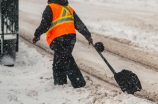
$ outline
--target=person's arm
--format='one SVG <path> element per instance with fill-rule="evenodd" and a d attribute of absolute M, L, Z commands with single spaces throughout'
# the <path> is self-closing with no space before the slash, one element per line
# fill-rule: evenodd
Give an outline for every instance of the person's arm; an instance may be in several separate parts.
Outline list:
<path fill-rule="evenodd" d="M 91 34 L 87 28 L 78 16 L 74 10 L 73 16 L 74 14 L 74 19 L 75 29 L 85 37 L 89 42 L 91 45 L 93 42 L 93 41 L 91 37 Z"/>
<path fill-rule="evenodd" d="M 53 14 L 51 8 L 48 6 L 47 6 L 43 13 L 42 18 L 40 25 L 36 30 L 34 34 L 34 37 L 35 35 L 36 39 L 34 38 L 33 40 L 35 44 L 38 40 L 39 40 L 41 35 L 49 30 L 49 29 L 51 25 Z"/>

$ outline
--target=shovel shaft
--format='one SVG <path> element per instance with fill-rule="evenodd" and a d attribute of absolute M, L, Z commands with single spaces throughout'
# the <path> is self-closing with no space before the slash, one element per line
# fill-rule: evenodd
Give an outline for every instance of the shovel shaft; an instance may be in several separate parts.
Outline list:
<path fill-rule="evenodd" d="M 109 63 L 101 53 L 96 50 L 104 61 L 115 76 L 116 72 L 115 71 Z M 93 43 L 92 46 L 96 49 Z"/>

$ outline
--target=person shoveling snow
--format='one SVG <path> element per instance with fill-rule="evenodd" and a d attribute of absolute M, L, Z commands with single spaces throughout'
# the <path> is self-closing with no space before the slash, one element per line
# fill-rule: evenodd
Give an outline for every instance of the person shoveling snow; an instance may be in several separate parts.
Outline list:
<path fill-rule="evenodd" d="M 67 75 L 70 80 L 73 87 L 76 88 L 84 87 L 86 84 L 86 83 L 72 55 L 72 53 L 76 40 L 76 30 L 78 30 L 88 41 L 90 45 L 91 43 L 92 45 L 93 41 L 91 37 L 91 34 L 87 28 L 84 24 L 80 19 L 73 9 L 68 5 L 68 1 L 66 0 L 65 1 L 61 0 L 48 0 L 48 4 L 43 14 L 42 20 L 40 25 L 36 30 L 34 36 L 33 43 L 35 43 L 40 40 L 40 36 L 44 33 L 46 33 L 46 40 L 51 49 L 54 50 L 53 72 L 54 80 L 54 84 L 56 85 L 60 85 L 67 84 Z"/>

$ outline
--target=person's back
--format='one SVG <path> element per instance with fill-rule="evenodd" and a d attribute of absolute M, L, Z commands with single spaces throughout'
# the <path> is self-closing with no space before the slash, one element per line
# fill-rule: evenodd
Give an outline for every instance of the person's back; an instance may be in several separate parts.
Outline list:
<path fill-rule="evenodd" d="M 40 35 L 44 34 L 45 32 L 47 36 L 46 37 L 47 42 L 51 49 L 54 50 L 54 59 L 53 68 L 54 84 L 57 85 L 62 85 L 67 83 L 67 79 L 66 75 L 68 76 L 74 88 L 84 87 L 86 84 L 86 83 L 72 55 L 72 53 L 76 40 L 76 33 L 75 29 L 79 31 L 89 42 L 90 43 L 92 43 L 91 34 L 72 8 L 68 5 L 68 1 L 66 0 L 48 0 L 48 4 L 43 14 L 43 17 L 40 25 L 36 30 L 35 35 L 34 33 L 35 37 L 33 40 L 34 44 L 35 43 L 40 39 Z"/>
<path fill-rule="evenodd" d="M 61 5 L 54 3 L 52 3 L 47 6 L 51 7 L 51 9 L 53 13 L 52 23 L 47 33 L 46 32 L 47 36 L 47 43 L 50 45 L 52 41 L 56 38 L 66 34 L 76 34 L 75 26 L 74 24 L 73 9 L 69 6 Z"/>

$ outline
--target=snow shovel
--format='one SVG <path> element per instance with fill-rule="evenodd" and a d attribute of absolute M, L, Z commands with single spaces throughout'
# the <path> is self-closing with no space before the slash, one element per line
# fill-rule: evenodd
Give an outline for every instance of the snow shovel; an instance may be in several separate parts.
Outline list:
<path fill-rule="evenodd" d="M 94 46 L 94 44 L 92 44 L 93 46 L 102 58 L 107 65 L 114 75 L 114 77 L 116 81 L 120 87 L 123 92 L 127 92 L 129 94 L 133 94 L 138 91 L 141 91 L 142 87 L 139 79 L 136 74 L 131 71 L 123 69 L 121 72 L 116 73 L 115 71 L 109 63 L 104 57 L 104 56 L 100 53 L 104 51 L 104 47 L 102 43 L 101 42 L 97 42 Z"/>

